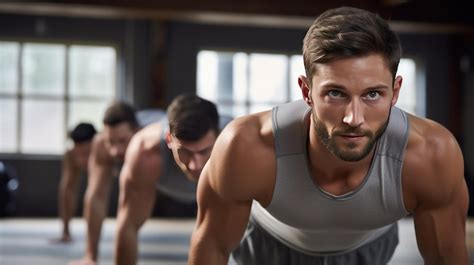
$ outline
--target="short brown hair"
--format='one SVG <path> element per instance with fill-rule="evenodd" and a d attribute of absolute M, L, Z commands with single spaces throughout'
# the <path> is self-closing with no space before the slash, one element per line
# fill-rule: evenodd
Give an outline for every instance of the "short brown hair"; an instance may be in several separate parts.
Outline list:
<path fill-rule="evenodd" d="M 109 106 L 105 112 L 103 120 L 104 125 L 112 126 L 112 127 L 124 122 L 128 123 L 132 129 L 139 127 L 135 114 L 135 110 L 132 106 L 127 103 L 120 101 L 116 101 Z"/>
<path fill-rule="evenodd" d="M 311 85 L 312 76 L 317 72 L 316 64 L 324 64 L 338 59 L 368 55 L 372 53 L 380 54 L 385 58 L 394 79 L 397 70 L 401 55 L 401 49 L 400 42 L 397 36 L 389 27 L 388 23 L 383 19 L 377 15 L 368 11 L 356 8 L 348 7 L 339 7 L 341 8 L 330 9 L 318 16 L 308 31 L 303 42 L 303 55 L 306 74 Z"/>
<path fill-rule="evenodd" d="M 196 141 L 205 135 L 209 130 L 213 130 L 218 134 L 219 118 L 217 109 L 214 103 L 199 97 L 194 94 L 183 94 L 176 97 L 169 106 L 167 110 L 167 116 L 169 121 L 170 131 L 171 134 L 181 140 L 190 141 Z"/>

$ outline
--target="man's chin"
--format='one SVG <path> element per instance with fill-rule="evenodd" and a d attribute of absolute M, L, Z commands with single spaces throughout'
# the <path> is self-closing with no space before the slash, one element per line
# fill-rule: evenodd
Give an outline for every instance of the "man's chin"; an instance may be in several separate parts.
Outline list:
<path fill-rule="evenodd" d="M 357 150 L 353 149 L 351 150 L 344 150 L 334 151 L 333 154 L 337 156 L 339 158 L 347 162 L 356 162 L 362 160 L 368 156 L 371 153 L 366 151 L 362 148 L 357 148 Z"/>
<path fill-rule="evenodd" d="M 348 162 L 356 162 L 360 161 L 366 157 L 358 154 L 339 154 L 338 157 L 342 160 Z"/>
<path fill-rule="evenodd" d="M 110 155 L 110 157 L 114 160 L 118 162 L 124 162 L 125 158 L 125 155 Z"/>
<path fill-rule="evenodd" d="M 188 180 L 195 182 L 197 182 L 199 179 L 200 174 L 196 173 L 186 172 L 186 174 L 185 174 Z"/>

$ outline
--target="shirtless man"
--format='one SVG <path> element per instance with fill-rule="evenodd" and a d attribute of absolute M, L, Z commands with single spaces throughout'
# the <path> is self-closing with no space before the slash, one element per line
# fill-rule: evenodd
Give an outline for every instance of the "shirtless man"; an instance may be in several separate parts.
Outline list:
<path fill-rule="evenodd" d="M 203 167 L 208 160 L 219 130 L 219 118 L 216 106 L 208 101 L 191 94 L 185 94 L 177 97 L 167 109 L 168 121 L 152 124 L 139 131 L 132 139 L 126 154 L 125 162 L 120 177 L 120 193 L 117 226 L 117 234 L 115 244 L 115 258 L 116 264 L 131 265 L 137 263 L 138 231 L 143 224 L 150 215 L 155 201 L 156 189 L 184 203 L 191 202 L 196 206 L 196 183 Z"/>
<path fill-rule="evenodd" d="M 383 19 L 369 12 L 353 8 L 344 7 L 326 11 L 315 20 L 304 39 L 303 52 L 306 74 L 297 79 L 304 99 L 275 107 L 270 111 L 245 116 L 235 120 L 226 127 L 217 140 L 211 156 L 200 177 L 197 196 L 199 208 L 196 227 L 192 237 L 189 264 L 227 264 L 230 253 L 238 264 L 250 265 L 255 264 L 387 264 L 398 244 L 397 221 L 409 214 L 413 215 L 418 246 L 426 264 L 454 264 L 465 265 L 469 263 L 465 239 L 465 229 L 468 195 L 463 175 L 463 157 L 457 142 L 448 130 L 436 122 L 408 114 L 395 107 L 402 82 L 402 76 L 396 76 L 401 50 L 398 38 Z"/>
<path fill-rule="evenodd" d="M 59 187 L 59 194 L 58 199 L 59 203 L 58 208 L 63 227 L 61 237 L 50 240 L 54 243 L 67 243 L 72 241 L 69 226 L 70 219 L 74 216 L 76 209 L 77 203 L 76 203 L 80 180 L 80 175 L 87 171 L 87 165 L 92 143 L 92 140 L 96 133 L 96 131 L 93 125 L 89 123 L 80 123 L 68 134 L 73 143 L 73 147 L 66 151 L 63 158 L 61 179 Z"/>
<path fill-rule="evenodd" d="M 79 261 L 71 262 L 70 265 L 84 265 L 95 264 L 98 256 L 98 247 L 101 231 L 103 221 L 107 214 L 110 192 L 114 177 L 118 176 L 120 167 L 123 162 L 128 144 L 132 137 L 139 128 L 133 107 L 123 102 L 115 102 L 109 106 L 104 115 L 103 121 L 104 129 L 94 137 L 92 145 L 91 153 L 88 164 L 88 184 L 85 195 L 84 202 L 84 216 L 87 223 L 86 246 L 84 257 Z"/>

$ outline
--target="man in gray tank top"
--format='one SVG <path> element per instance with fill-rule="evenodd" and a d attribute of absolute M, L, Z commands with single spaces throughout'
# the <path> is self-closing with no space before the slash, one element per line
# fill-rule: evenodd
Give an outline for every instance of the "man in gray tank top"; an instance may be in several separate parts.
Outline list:
<path fill-rule="evenodd" d="M 216 106 L 211 102 L 192 94 L 184 94 L 175 98 L 167 110 L 167 120 L 150 124 L 136 133 L 131 140 L 126 152 L 124 164 L 120 174 L 120 187 L 119 206 L 117 220 L 117 231 L 115 243 L 115 264 L 121 264 L 132 265 L 137 263 L 137 255 L 138 231 L 143 224 L 150 215 L 155 202 L 156 190 L 184 204 L 195 204 L 196 185 L 201 171 L 208 159 L 219 131 L 219 118 Z"/>
<path fill-rule="evenodd" d="M 448 130 L 436 122 L 410 115 L 395 107 L 403 79 L 396 75 L 401 52 L 398 38 L 385 21 L 377 15 L 361 9 L 343 7 L 326 11 L 318 17 L 308 31 L 303 43 L 303 53 L 306 75 L 297 79 L 304 99 L 275 107 L 271 110 L 242 117 L 231 122 L 217 139 L 213 152 L 200 177 L 197 195 L 199 210 L 191 244 L 189 265 L 227 264 L 230 253 L 238 264 L 252 265 L 271 264 L 333 264 L 344 265 L 365 264 L 382 265 L 388 263 L 398 243 L 397 221 L 408 214 L 413 214 L 418 246 L 426 264 L 468 264 L 465 230 L 468 196 L 463 174 L 463 157 L 455 138 Z"/>

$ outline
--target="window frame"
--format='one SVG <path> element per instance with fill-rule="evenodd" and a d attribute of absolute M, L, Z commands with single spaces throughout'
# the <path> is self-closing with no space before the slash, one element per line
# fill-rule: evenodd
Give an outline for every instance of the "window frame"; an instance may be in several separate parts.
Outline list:
<path fill-rule="evenodd" d="M 121 63 L 120 53 L 120 46 L 113 42 L 95 41 L 73 40 L 52 39 L 46 38 L 39 39 L 31 38 L 12 38 L 0 36 L 0 42 L 15 43 L 19 45 L 17 57 L 17 84 L 16 91 L 12 93 L 4 92 L 0 92 L 0 99 L 11 99 L 16 100 L 16 129 L 15 127 L 16 138 L 15 149 L 10 151 L 0 150 L 0 156 L 21 158 L 25 157 L 38 158 L 55 158 L 62 157 L 67 148 L 66 143 L 63 150 L 58 153 L 51 152 L 46 153 L 26 152 L 21 150 L 22 138 L 22 106 L 25 99 L 34 100 L 50 100 L 62 103 L 63 111 L 63 119 L 62 123 L 64 139 L 67 144 L 68 138 L 67 135 L 70 128 L 68 124 L 70 114 L 69 107 L 72 101 L 78 102 L 85 101 L 92 102 L 111 101 L 120 98 L 123 93 L 124 88 L 121 84 L 121 74 L 124 70 Z M 114 70 L 115 74 L 114 80 L 115 84 L 114 93 L 113 97 L 109 98 L 78 95 L 74 96 L 69 96 L 70 62 L 70 50 L 72 46 L 80 46 L 103 47 L 112 48 L 115 52 L 115 66 Z M 64 62 L 64 79 L 62 95 L 41 95 L 37 94 L 25 95 L 22 74 L 22 67 L 25 44 L 43 44 L 60 45 L 64 46 L 65 51 Z"/>

